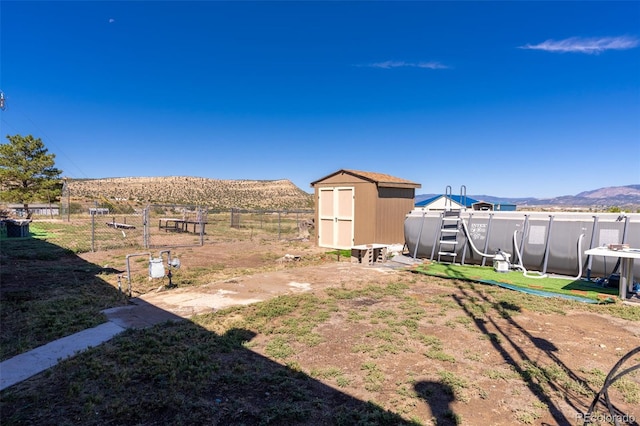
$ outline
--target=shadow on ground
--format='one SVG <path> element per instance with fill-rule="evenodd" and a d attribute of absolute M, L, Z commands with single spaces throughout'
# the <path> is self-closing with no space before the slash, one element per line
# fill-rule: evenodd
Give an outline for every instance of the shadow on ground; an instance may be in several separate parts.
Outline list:
<path fill-rule="evenodd" d="M 246 348 L 256 334 L 246 329 L 232 329 L 220 336 L 188 321 L 168 322 L 145 329 L 131 329 L 98 347 L 83 353 L 30 380 L 17 384 L 2 393 L 1 412 L 4 424 L 305 424 L 379 424 L 400 425 L 413 423 L 372 403 L 356 399 L 318 381 L 294 368 L 279 364 Z M 441 406 L 440 397 L 434 399 L 441 391 L 437 385 L 419 388 L 427 401 Z M 451 416 L 438 407 L 441 416 Z"/>
<path fill-rule="evenodd" d="M 40 240 L 24 239 L 2 245 L 2 332 L 3 354 L 5 358 L 66 335 L 98 325 L 111 316 L 99 313 L 104 309 L 119 306 L 130 315 L 127 330 L 108 341 L 61 362 L 57 366 L 0 392 L 0 413 L 3 425 L 32 424 L 81 424 L 85 425 L 126 424 L 154 425 L 159 424 L 345 424 L 401 425 L 414 423 L 373 403 L 352 397 L 305 374 L 294 364 L 283 365 L 250 350 L 254 332 L 237 328 L 218 334 L 147 304 L 138 312 L 124 300 L 118 291 L 99 277 L 102 273 L 118 273 L 84 261 L 67 250 Z M 446 424 L 456 419 L 449 406 L 453 393 L 437 383 L 418 383 L 416 391 L 432 408 L 435 417 Z M 143 321 L 159 317 L 163 322 L 150 326 Z"/>
<path fill-rule="evenodd" d="M 116 274 L 122 272 L 111 268 L 105 268 L 85 261 L 69 250 L 41 239 L 31 238 L 9 238 L 0 240 L 0 302 L 2 306 L 0 313 L 0 360 L 6 359 L 54 340 L 98 325 L 106 321 L 106 317 L 100 312 L 104 309 L 127 304 L 126 298 L 111 285 L 104 281 L 101 277 L 107 274 Z"/>

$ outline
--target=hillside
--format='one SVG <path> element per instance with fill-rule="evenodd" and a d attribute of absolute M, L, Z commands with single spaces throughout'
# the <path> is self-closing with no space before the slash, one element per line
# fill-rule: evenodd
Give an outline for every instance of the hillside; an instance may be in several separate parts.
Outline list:
<path fill-rule="evenodd" d="M 313 197 L 296 186 L 290 180 L 225 180 L 191 177 L 124 177 L 122 178 L 85 179 L 69 179 L 67 185 L 72 200 L 91 200 L 115 202 L 198 205 L 216 209 L 228 209 L 234 207 L 252 209 L 305 209 L 313 207 Z"/>

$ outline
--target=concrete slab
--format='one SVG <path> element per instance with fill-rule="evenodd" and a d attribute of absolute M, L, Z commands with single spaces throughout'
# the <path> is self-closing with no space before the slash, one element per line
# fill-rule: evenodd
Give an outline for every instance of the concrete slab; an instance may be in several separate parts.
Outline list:
<path fill-rule="evenodd" d="M 55 365 L 61 360 L 68 358 L 91 347 L 98 346 L 126 329 L 112 322 L 108 322 L 98 326 L 54 341 L 0 363 L 0 391 L 39 373 Z"/>
<path fill-rule="evenodd" d="M 126 306 L 110 308 L 103 311 L 109 321 L 121 327 L 126 328 L 140 329 L 150 327 L 157 324 L 169 321 L 180 321 L 185 318 L 167 310 L 158 307 L 139 298 L 131 299 L 130 304 Z"/>
<path fill-rule="evenodd" d="M 395 256 L 391 259 L 391 261 L 405 265 L 413 265 L 422 264 L 424 260 L 420 259 L 414 259 L 414 258 L 407 255 L 400 254 Z"/>

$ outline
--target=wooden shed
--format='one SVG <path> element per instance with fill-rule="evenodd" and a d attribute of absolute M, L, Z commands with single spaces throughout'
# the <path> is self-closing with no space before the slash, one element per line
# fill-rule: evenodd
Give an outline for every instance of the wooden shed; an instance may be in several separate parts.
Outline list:
<path fill-rule="evenodd" d="M 415 188 L 421 188 L 420 184 L 386 174 L 342 169 L 311 183 L 314 189 L 316 213 L 317 244 L 321 247 L 347 249 L 357 245 L 370 244 L 404 244 L 404 217 L 414 208 Z"/>

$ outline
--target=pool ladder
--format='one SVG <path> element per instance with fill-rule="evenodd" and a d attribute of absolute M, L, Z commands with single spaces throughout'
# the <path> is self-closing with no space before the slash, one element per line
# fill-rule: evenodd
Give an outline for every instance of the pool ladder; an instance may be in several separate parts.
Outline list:
<path fill-rule="evenodd" d="M 444 257 L 446 262 L 455 263 L 457 254 L 458 237 L 457 237 L 460 231 L 459 224 L 461 219 L 459 210 L 451 210 L 442 212 L 438 256 L 438 262 L 442 262 Z"/>
<path fill-rule="evenodd" d="M 458 235 L 460 231 L 461 210 L 466 208 L 466 186 L 462 185 L 460 189 L 460 209 L 453 209 L 452 202 L 451 186 L 447 186 L 445 192 L 445 209 L 442 214 L 439 241 L 438 258 L 438 262 L 442 262 L 443 256 L 450 263 L 455 263 L 457 255 Z"/>

